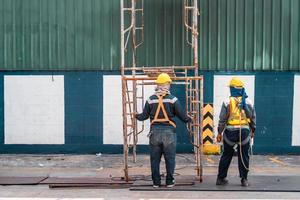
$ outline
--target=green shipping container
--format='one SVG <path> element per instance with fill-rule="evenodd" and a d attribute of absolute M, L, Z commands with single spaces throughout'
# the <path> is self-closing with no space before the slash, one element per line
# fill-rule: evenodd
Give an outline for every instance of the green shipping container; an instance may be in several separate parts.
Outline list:
<path fill-rule="evenodd" d="M 0 69 L 9 70 L 119 70 L 120 64 L 120 0 L 0 0 Z M 300 0 L 199 0 L 200 15 L 199 20 L 199 61 L 201 70 L 239 71 L 276 70 L 291 70 L 295 71 L 300 69 L 299 28 L 300 17 L 299 12 Z M 183 24 L 183 0 L 145 0 L 145 41 L 138 53 L 138 65 L 145 66 L 174 65 L 187 65 L 191 63 L 191 51 L 185 40 L 186 36 Z"/>

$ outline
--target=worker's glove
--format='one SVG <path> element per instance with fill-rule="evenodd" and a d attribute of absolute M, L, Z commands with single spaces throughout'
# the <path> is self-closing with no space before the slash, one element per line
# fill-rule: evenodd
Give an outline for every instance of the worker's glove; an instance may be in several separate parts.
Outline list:
<path fill-rule="evenodd" d="M 216 138 L 218 143 L 220 143 L 222 140 L 222 134 L 218 134 Z"/>

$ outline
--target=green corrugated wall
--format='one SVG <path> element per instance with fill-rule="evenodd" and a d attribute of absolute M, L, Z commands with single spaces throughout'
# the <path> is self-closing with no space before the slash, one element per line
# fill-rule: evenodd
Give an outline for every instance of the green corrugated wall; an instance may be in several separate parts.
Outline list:
<path fill-rule="evenodd" d="M 119 70 L 120 62 L 120 11 L 119 0 L 0 0 L 0 68 L 8 70 L 64 70 L 79 69 Z M 299 0 L 200 0 L 199 53 L 201 70 L 220 70 L 225 71 L 241 70 L 245 71 L 260 70 L 300 70 L 299 10 L 300 4 Z M 191 56 L 189 47 L 185 42 L 185 33 L 182 21 L 182 0 L 145 0 L 145 41 L 138 53 L 139 61 L 138 65 L 150 66 L 163 65 L 190 65 Z"/>

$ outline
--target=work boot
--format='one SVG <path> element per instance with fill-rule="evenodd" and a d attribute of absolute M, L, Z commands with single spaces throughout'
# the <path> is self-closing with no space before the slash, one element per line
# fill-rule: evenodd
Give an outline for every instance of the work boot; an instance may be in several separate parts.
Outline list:
<path fill-rule="evenodd" d="M 227 185 L 228 184 L 228 180 L 224 178 L 217 178 L 216 185 Z"/>
<path fill-rule="evenodd" d="M 249 183 L 247 179 L 246 178 L 242 178 L 241 181 L 241 186 L 244 187 L 248 187 L 249 185 Z"/>

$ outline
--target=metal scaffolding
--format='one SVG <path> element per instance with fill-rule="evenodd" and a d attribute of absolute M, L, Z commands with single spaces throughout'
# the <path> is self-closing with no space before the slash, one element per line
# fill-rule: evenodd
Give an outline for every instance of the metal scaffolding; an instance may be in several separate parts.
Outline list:
<path fill-rule="evenodd" d="M 173 84 L 181 84 L 185 85 L 185 92 L 186 108 L 187 114 L 194 116 L 193 122 L 188 124 L 188 129 L 190 140 L 194 148 L 195 160 L 197 176 L 201 182 L 203 173 L 202 164 L 202 118 L 203 96 L 203 77 L 198 75 L 198 17 L 199 13 L 198 9 L 197 0 L 184 0 L 183 8 L 184 12 L 184 23 L 186 31 L 186 40 L 193 50 L 193 65 L 189 66 L 162 66 L 142 67 L 136 66 L 137 60 L 137 50 L 139 46 L 143 44 L 144 36 L 144 0 L 120 0 L 121 10 L 121 64 L 122 86 L 123 131 L 123 137 L 124 145 L 123 149 L 124 157 L 124 177 L 126 181 L 130 180 L 128 169 L 129 149 L 132 148 L 133 162 L 136 162 L 136 151 L 139 134 L 143 132 L 144 128 L 144 122 L 140 126 L 134 116 L 137 111 L 138 102 L 144 105 L 144 85 L 155 85 L 154 81 L 160 72 L 164 72 L 169 74 L 173 80 Z M 132 59 L 132 67 L 125 66 L 125 53 L 131 53 Z M 125 27 L 125 20 L 129 19 L 128 27 Z M 137 33 L 141 34 L 140 41 L 137 40 Z M 138 96 L 138 90 L 143 91 Z M 137 19 L 142 20 L 137 23 Z M 131 37 L 131 43 L 128 42 Z"/>

